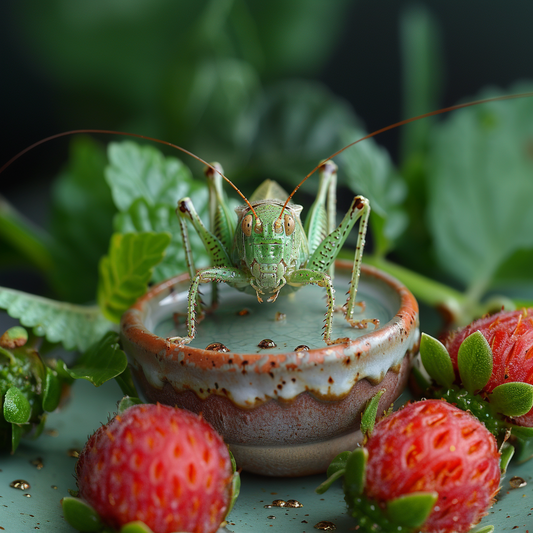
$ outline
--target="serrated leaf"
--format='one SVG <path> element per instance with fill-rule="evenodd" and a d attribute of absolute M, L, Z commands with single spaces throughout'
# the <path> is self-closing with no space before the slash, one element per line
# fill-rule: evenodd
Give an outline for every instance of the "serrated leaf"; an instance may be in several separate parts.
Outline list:
<path fill-rule="evenodd" d="M 177 207 L 164 204 L 150 205 L 145 198 L 137 198 L 126 211 L 119 213 L 115 219 L 115 230 L 121 233 L 146 232 L 152 231 L 157 233 L 168 232 L 171 236 L 171 241 L 161 262 L 154 267 L 152 281 L 157 283 L 187 270 L 187 264 L 177 216 L 175 211 Z M 195 231 L 190 231 L 190 243 L 196 267 L 201 268 L 209 265 L 209 257 L 201 240 Z M 196 195 L 196 200 L 192 201 L 199 207 L 200 211 L 205 213 L 207 197 L 200 199 L 200 195 Z"/>
<path fill-rule="evenodd" d="M 61 342 L 66 349 L 84 351 L 112 327 L 111 323 L 103 317 L 97 306 L 83 306 L 61 302 L 29 294 L 16 290 L 0 287 L 0 308 L 5 309 L 11 317 L 19 319 L 24 326 L 33 328 L 33 332 L 39 336 L 45 336 L 48 341 L 54 343 Z"/>
<path fill-rule="evenodd" d="M 165 204 L 169 206 L 176 206 L 179 199 L 188 195 L 193 179 L 189 169 L 178 159 L 171 157 L 166 158 L 155 148 L 151 146 L 140 146 L 130 141 L 119 143 L 111 143 L 108 150 L 109 164 L 105 171 L 107 182 L 111 188 L 114 202 L 120 211 L 126 211 L 136 199 L 144 198 L 149 205 Z"/>
<path fill-rule="evenodd" d="M 440 341 L 422 332 L 420 344 L 420 354 L 423 365 L 428 374 L 440 385 L 450 389 L 455 379 L 453 364 L 446 348 Z"/>
<path fill-rule="evenodd" d="M 374 427 L 376 419 L 379 402 L 381 397 L 386 391 L 385 389 L 382 389 L 371 398 L 366 407 L 362 415 L 360 430 L 365 436 L 371 433 Z"/>
<path fill-rule="evenodd" d="M 499 412 L 510 417 L 516 417 L 521 416 L 529 412 L 533 406 L 533 386 L 527 383 L 517 382 L 508 382 L 495 387 L 489 397 L 489 402 Z"/>
<path fill-rule="evenodd" d="M 415 492 L 395 498 L 387 503 L 387 514 L 393 523 L 402 526 L 410 528 L 419 528 L 425 523 L 435 504 L 438 498 L 438 492 Z"/>
<path fill-rule="evenodd" d="M 111 241 L 108 255 L 102 258 L 99 269 L 100 275 L 98 290 L 98 302 L 104 316 L 113 322 L 118 323 L 123 313 L 146 291 L 154 266 L 160 262 L 170 241 L 170 235 L 166 233 L 157 233 L 148 232 L 144 233 L 113 234 Z"/>
<path fill-rule="evenodd" d="M 53 412 L 58 407 L 61 396 L 61 385 L 60 381 L 52 369 L 46 366 L 46 376 L 44 381 L 44 385 L 42 406 L 44 411 Z"/>
<path fill-rule="evenodd" d="M 89 533 L 102 531 L 103 525 L 97 512 L 89 505 L 80 499 L 71 497 L 65 497 L 61 500 L 64 517 L 65 519 L 71 526 L 80 531 Z"/>
<path fill-rule="evenodd" d="M 529 140 L 533 132 L 533 102 L 531 97 L 509 101 L 489 103 L 452 113 L 436 126 L 430 158 L 431 178 L 427 181 L 429 200 L 428 211 L 430 227 L 436 244 L 436 251 L 441 266 L 468 287 L 474 287 L 480 295 L 495 282 L 496 273 L 502 264 L 518 250 L 530 250 L 532 246 L 530 229 L 533 225 L 533 214 L 529 200 L 533 195 L 533 164 L 529 149 Z M 526 92 L 532 89 L 529 85 L 509 88 L 507 94 Z M 480 98 L 495 96 L 493 92 L 480 94 Z"/>
<path fill-rule="evenodd" d="M 492 374 L 493 364 L 493 358 L 492 351 L 486 339 L 480 331 L 476 331 L 470 335 L 464 340 L 459 348 L 457 361 L 459 372 L 464 388 L 473 394 L 485 387 L 489 380 Z"/>
<path fill-rule="evenodd" d="M 357 497 L 363 493 L 366 480 L 366 465 L 368 458 L 368 451 L 364 448 L 358 448 L 350 454 L 347 460 L 344 478 L 344 484 L 343 486 L 345 494 L 351 498 Z"/>
<path fill-rule="evenodd" d="M 29 422 L 31 415 L 31 406 L 27 398 L 17 387 L 13 386 L 6 391 L 3 400 L 3 414 L 6 421 L 13 424 L 25 424 Z"/>
<path fill-rule="evenodd" d="M 127 358 L 118 341 L 118 335 L 113 332 L 108 332 L 102 339 L 93 345 L 79 358 L 74 366 L 70 368 L 65 368 L 66 372 L 74 379 L 84 379 L 90 382 L 97 387 L 121 374 L 127 368 Z"/>

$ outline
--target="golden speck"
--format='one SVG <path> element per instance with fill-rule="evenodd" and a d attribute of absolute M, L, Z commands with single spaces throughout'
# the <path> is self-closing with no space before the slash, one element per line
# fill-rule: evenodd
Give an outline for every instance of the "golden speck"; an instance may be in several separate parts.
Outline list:
<path fill-rule="evenodd" d="M 10 483 L 10 487 L 20 490 L 24 491 L 30 489 L 31 487 L 29 483 L 29 482 L 20 479 L 14 481 Z"/>
<path fill-rule="evenodd" d="M 286 320 L 286 314 L 280 312 L 276 312 L 275 319 L 277 321 L 282 321 Z"/>
<path fill-rule="evenodd" d="M 275 342 L 273 340 L 269 339 L 263 339 L 263 340 L 259 342 L 258 347 L 262 349 L 274 348 L 277 346 Z"/>
<path fill-rule="evenodd" d="M 51 488 L 55 490 L 57 490 L 58 487 L 56 485 L 52 485 Z"/>
<path fill-rule="evenodd" d="M 274 519 L 277 517 L 273 515 L 271 515 L 266 518 L 270 519 Z"/>
<path fill-rule="evenodd" d="M 219 342 L 213 342 L 208 345 L 205 349 L 211 351 L 219 352 L 224 353 L 230 352 L 230 351 L 226 346 Z"/>
<path fill-rule="evenodd" d="M 27 493 L 23 495 L 26 497 L 29 498 L 31 497 L 31 494 Z"/>
<path fill-rule="evenodd" d="M 291 499 L 293 500 L 289 500 L 285 503 L 287 503 L 287 507 L 295 508 L 299 508 L 303 507 L 303 504 L 301 502 Z"/>
<path fill-rule="evenodd" d="M 37 458 L 30 461 L 30 465 L 31 464 L 37 468 L 39 470 L 43 468 L 44 466 L 43 461 L 41 457 L 37 457 Z"/>
<path fill-rule="evenodd" d="M 518 476 L 513 476 L 509 481 L 509 483 L 512 489 L 521 488 L 526 487 L 527 483 L 524 479 Z"/>
<path fill-rule="evenodd" d="M 453 452 L 456 450 L 456 447 L 453 445 L 450 446 L 450 451 Z"/>
<path fill-rule="evenodd" d="M 249 314 L 250 314 L 250 310 L 247 308 L 243 308 L 243 309 L 237 312 L 236 314 L 239 316 L 245 316 Z"/>
<path fill-rule="evenodd" d="M 79 450 L 78 450 L 74 448 L 70 448 L 67 452 L 67 454 L 69 457 L 78 458 L 80 453 Z"/>
<path fill-rule="evenodd" d="M 321 521 L 314 525 L 315 530 L 316 529 L 326 531 L 331 531 L 336 530 L 336 525 L 333 523 L 329 521 Z"/>

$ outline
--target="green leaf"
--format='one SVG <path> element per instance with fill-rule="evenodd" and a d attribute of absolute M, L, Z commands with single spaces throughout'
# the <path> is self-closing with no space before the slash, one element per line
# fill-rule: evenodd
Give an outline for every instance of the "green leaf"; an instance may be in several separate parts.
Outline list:
<path fill-rule="evenodd" d="M 16 449 L 17 449 L 21 439 L 23 432 L 23 428 L 20 426 L 16 424 L 11 424 L 11 454 L 15 453 Z"/>
<path fill-rule="evenodd" d="M 533 195 L 533 163 L 528 146 L 533 130 L 531 118 L 533 114 L 533 102 L 531 97 L 509 101 L 489 103 L 450 113 L 439 125 L 433 138 L 430 162 L 430 177 L 427 182 L 429 198 L 428 212 L 430 228 L 435 241 L 437 255 L 441 266 L 470 288 L 472 296 L 478 298 L 496 281 L 495 276 L 501 265 L 517 251 L 532 249 L 530 229 L 533 225 L 533 214 L 529 200 Z M 506 94 L 530 91 L 531 85 L 510 87 Z M 481 93 L 480 98 L 495 96 L 493 91 Z"/>
<path fill-rule="evenodd" d="M 500 470 L 503 476 L 506 471 L 509 464 L 514 455 L 516 449 L 511 444 L 505 443 L 502 447 L 501 451 L 500 460 Z"/>
<path fill-rule="evenodd" d="M 146 292 L 147 286 L 152 274 L 153 267 L 160 262 L 170 241 L 170 235 L 166 233 L 155 233 L 147 232 L 143 233 L 114 234 L 111 240 L 108 255 L 102 258 L 100 265 L 100 278 L 98 288 L 98 302 L 104 316 L 113 322 L 119 323 L 123 313 L 142 295 Z"/>
<path fill-rule="evenodd" d="M 447 388 L 451 387 L 455 379 L 453 364 L 446 348 L 440 341 L 422 332 L 420 344 L 420 355 L 424 367 L 433 380 L 435 380 L 438 384 Z"/>
<path fill-rule="evenodd" d="M 384 256 L 405 229 L 408 221 L 406 213 L 401 206 L 406 196 L 407 189 L 403 180 L 397 172 L 387 151 L 381 147 L 372 139 L 368 139 L 346 150 L 341 156 L 341 164 L 347 175 L 348 184 L 354 193 L 363 195 L 369 199 L 372 211 L 371 223 L 376 241 L 376 248 L 375 253 L 380 256 Z M 362 129 L 346 129 L 341 136 L 341 145 L 346 145 L 366 135 Z"/>
<path fill-rule="evenodd" d="M 385 389 L 382 389 L 371 398 L 366 407 L 362 415 L 361 424 L 361 432 L 365 435 L 369 435 L 372 431 L 374 427 L 376 419 L 379 402 L 381 397 L 386 391 Z"/>
<path fill-rule="evenodd" d="M 161 262 L 155 266 L 151 280 L 157 283 L 187 270 L 187 266 L 184 248 L 179 227 L 179 222 L 175 211 L 177 205 L 156 204 L 151 206 L 145 198 L 137 198 L 126 211 L 119 213 L 115 219 L 115 229 L 122 233 L 145 232 L 154 232 L 159 233 L 168 232 L 171 236 L 171 241 Z M 190 238 L 191 247 L 196 266 L 200 268 L 209 266 L 209 257 L 201 240 L 195 231 L 190 231 Z M 202 198 L 200 194 L 196 194 L 194 202 L 198 207 L 201 213 L 205 214 L 207 203 L 207 198 Z"/>
<path fill-rule="evenodd" d="M 126 524 L 120 529 L 120 533 L 153 533 L 151 528 L 143 522 L 139 521 L 133 521 Z"/>
<path fill-rule="evenodd" d="M 387 503 L 387 514 L 394 523 L 404 527 L 415 528 L 420 528 L 426 521 L 438 499 L 438 492 L 415 492 L 393 499 Z"/>
<path fill-rule="evenodd" d="M 521 439 L 533 439 L 533 427 L 519 426 L 520 425 L 511 424 L 510 426 L 512 431 L 512 435 L 513 435 Z"/>
<path fill-rule="evenodd" d="M 13 349 L 17 347 L 24 346 L 28 339 L 28 334 L 25 328 L 19 326 L 15 326 L 8 329 L 0 338 L 0 347 L 9 349 Z"/>
<path fill-rule="evenodd" d="M 358 448 L 351 453 L 347 460 L 346 469 L 344 476 L 344 492 L 351 499 L 355 497 L 360 496 L 363 492 L 366 480 L 366 465 L 368 458 L 368 451 L 364 448 Z"/>
<path fill-rule="evenodd" d="M 506 416 L 513 417 L 521 416 L 529 412 L 533 406 L 533 386 L 527 383 L 517 382 L 508 382 L 495 387 L 488 399 L 491 405 L 499 412 Z"/>
<path fill-rule="evenodd" d="M 29 422 L 31 415 L 31 406 L 25 395 L 16 387 L 12 386 L 7 391 L 4 396 L 3 403 L 3 414 L 6 421 L 13 424 L 25 424 Z"/>
<path fill-rule="evenodd" d="M 94 300 L 98 278 L 98 261 L 106 252 L 109 240 L 113 230 L 113 217 L 116 212 L 112 199 L 110 190 L 104 178 L 104 170 L 107 160 L 104 150 L 91 138 L 84 136 L 76 136 L 70 143 L 69 161 L 67 167 L 54 181 L 52 192 L 51 219 L 51 233 L 58 245 L 52 251 L 54 259 L 54 269 L 51 274 L 58 297 L 74 303 L 83 303 Z"/>
<path fill-rule="evenodd" d="M 97 512 L 89 505 L 80 499 L 71 497 L 65 497 L 61 500 L 64 517 L 65 519 L 71 526 L 80 531 L 89 533 L 101 531 L 104 527 Z"/>
<path fill-rule="evenodd" d="M 190 188 L 194 183 L 190 170 L 179 160 L 173 157 L 166 158 L 155 148 L 151 146 L 140 146 L 130 141 L 119 143 L 111 143 L 108 150 L 109 164 L 105 171 L 106 178 L 111 190 L 115 204 L 120 211 L 127 211 L 134 201 L 143 197 L 149 205 L 154 206 L 160 204 L 176 207 L 179 199 L 189 194 Z M 201 187 L 197 183 L 195 188 Z"/>
<path fill-rule="evenodd" d="M 130 407 L 144 403 L 138 398 L 136 397 L 124 396 L 120 401 L 118 405 L 118 411 L 119 415 L 121 413 Z"/>
<path fill-rule="evenodd" d="M 230 513 L 234 506 L 237 500 L 240 493 L 241 485 L 241 480 L 239 472 L 234 472 L 232 480 L 232 490 L 231 499 L 226 516 L 227 517 Z"/>
<path fill-rule="evenodd" d="M 58 407 L 61 396 L 61 383 L 54 371 L 50 368 L 46 366 L 46 375 L 44 385 L 42 405 L 44 411 L 53 412 Z"/>
<path fill-rule="evenodd" d="M 5 309 L 11 317 L 19 319 L 24 326 L 34 328 L 33 332 L 39 336 L 45 336 L 48 341 L 53 343 L 61 342 L 66 349 L 84 351 L 107 331 L 112 327 L 111 323 L 102 316 L 97 306 L 83 306 L 52 300 L 11 289 L 0 287 L 0 308 Z"/>
<path fill-rule="evenodd" d="M 493 365 L 493 358 L 492 351 L 487 341 L 481 332 L 476 331 L 464 340 L 458 350 L 458 367 L 461 380 L 465 389 L 473 394 L 485 387 L 491 377 Z"/>
<path fill-rule="evenodd" d="M 115 377 L 116 382 L 120 386 L 122 393 L 126 396 L 135 397 L 139 396 L 134 383 L 129 367 L 126 367 L 122 373 Z"/>
<path fill-rule="evenodd" d="M 113 332 L 108 332 L 101 340 L 94 344 L 79 358 L 74 366 L 70 368 L 65 368 L 66 372 L 74 379 L 84 379 L 90 382 L 97 387 L 121 374 L 127 368 L 127 358 L 118 341 L 118 335 Z"/>
<path fill-rule="evenodd" d="M 472 532 L 470 533 L 493 533 L 495 529 L 494 526 L 490 525 L 485 525 L 487 526 L 482 526 L 476 527 L 470 531 Z"/>
<path fill-rule="evenodd" d="M 351 454 L 348 450 L 337 455 L 330 464 L 327 471 L 327 479 L 320 485 L 314 491 L 319 494 L 322 494 L 327 491 L 334 482 L 339 479 L 344 475 L 347 461 Z"/>

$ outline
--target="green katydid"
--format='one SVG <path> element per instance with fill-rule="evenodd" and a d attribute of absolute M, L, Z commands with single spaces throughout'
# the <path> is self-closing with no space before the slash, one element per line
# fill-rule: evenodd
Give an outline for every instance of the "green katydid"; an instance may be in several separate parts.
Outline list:
<path fill-rule="evenodd" d="M 211 231 L 204 226 L 189 197 L 179 200 L 177 209 L 191 280 L 189 292 L 187 318 L 188 337 L 173 337 L 168 339 L 182 345 L 191 342 L 196 335 L 196 307 L 199 301 L 198 292 L 200 283 L 223 282 L 239 290 L 256 295 L 259 302 L 274 302 L 282 289 L 286 294 L 310 283 L 325 288 L 327 297 L 324 340 L 328 345 L 348 342 L 349 338 L 331 339 L 334 298 L 331 271 L 335 260 L 351 229 L 360 220 L 359 232 L 347 302 L 342 308 L 347 321 L 352 327 L 365 328 L 370 323 L 377 327 L 378 319 L 354 319 L 355 307 L 365 305 L 356 301 L 357 290 L 370 208 L 368 200 L 361 196 L 355 197 L 348 212 L 338 227 L 334 228 L 335 216 L 336 166 L 331 160 L 319 165 L 320 183 L 317 198 L 310 210 L 304 227 L 300 219 L 301 206 L 290 202 L 291 197 L 276 183 L 270 180 L 265 181 L 245 204 L 236 209 L 238 220 L 236 226 L 231 213 L 226 209 L 222 186 L 222 168 L 216 163 L 209 167 L 206 173 L 209 179 Z M 203 242 L 214 266 L 196 272 L 190 247 L 186 220 L 190 221 Z"/>

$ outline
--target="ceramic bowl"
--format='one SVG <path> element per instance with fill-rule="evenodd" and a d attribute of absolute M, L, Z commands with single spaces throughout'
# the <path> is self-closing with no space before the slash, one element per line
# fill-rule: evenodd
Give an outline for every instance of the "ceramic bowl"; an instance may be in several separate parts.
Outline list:
<path fill-rule="evenodd" d="M 240 467 L 250 472 L 275 476 L 297 476 L 324 472 L 332 459 L 342 451 L 354 449 L 362 439 L 360 428 L 361 414 L 368 400 L 381 390 L 385 390 L 379 405 L 380 412 L 388 408 L 405 387 L 411 363 L 419 344 L 418 307 L 416 300 L 406 287 L 381 271 L 363 265 L 357 298 L 366 302 L 365 318 L 379 318 L 381 326 L 358 330 L 351 328 L 340 313 L 335 313 L 333 338 L 349 336 L 351 340 L 345 344 L 327 346 L 322 339 L 322 328 L 326 304 L 323 289 L 310 285 L 286 297 L 280 296 L 276 302 L 259 304 L 256 299 L 224 285 L 219 285 L 220 297 L 218 308 L 199 323 L 197 336 L 190 345 L 183 346 L 167 341 L 168 337 L 185 335 L 184 314 L 186 310 L 189 278 L 186 273 L 152 287 L 122 318 L 121 337 L 138 389 L 147 401 L 174 405 L 199 413 L 215 427 L 229 445 Z M 339 295 L 347 291 L 352 263 L 337 262 L 334 283 Z M 227 346 L 228 352 L 206 350 L 214 342 Z M 262 348 L 265 339 L 273 340 L 276 346 Z M 204 301 L 209 301 L 209 285 L 203 291 Z"/>

